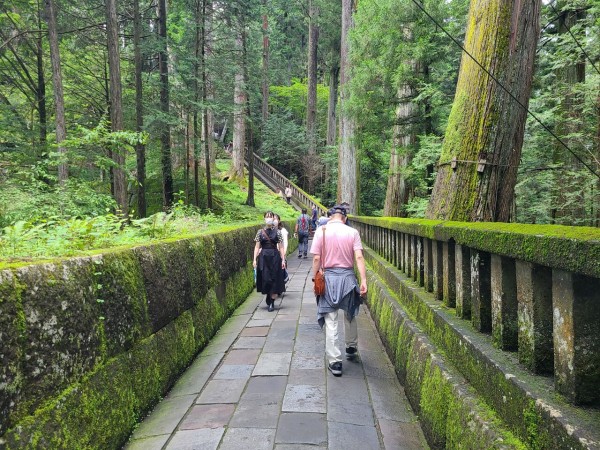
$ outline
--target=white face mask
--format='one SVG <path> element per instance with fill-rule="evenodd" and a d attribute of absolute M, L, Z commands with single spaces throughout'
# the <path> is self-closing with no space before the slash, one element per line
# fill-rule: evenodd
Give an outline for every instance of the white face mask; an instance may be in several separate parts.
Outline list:
<path fill-rule="evenodd" d="M 274 223 L 274 219 L 272 218 L 266 218 L 265 220 L 265 224 L 268 226 L 272 226 Z"/>
<path fill-rule="evenodd" d="M 273 226 L 278 226 L 279 222 L 277 219 L 274 219 L 273 222 Z"/>

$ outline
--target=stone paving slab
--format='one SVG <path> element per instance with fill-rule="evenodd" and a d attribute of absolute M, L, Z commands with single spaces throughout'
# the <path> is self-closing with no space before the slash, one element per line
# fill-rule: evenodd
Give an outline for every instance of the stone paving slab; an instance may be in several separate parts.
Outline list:
<path fill-rule="evenodd" d="M 266 340 L 266 337 L 240 337 L 233 345 L 233 349 L 240 349 L 257 348 L 262 349 L 263 346 Z"/>
<path fill-rule="evenodd" d="M 378 425 L 383 436 L 383 441 L 386 449 L 409 450 L 419 450 L 427 447 L 427 444 L 423 436 L 418 422 L 398 422 L 386 420 L 380 420 Z"/>
<path fill-rule="evenodd" d="M 216 429 L 207 429 L 183 430 L 176 432 L 166 448 L 168 450 L 215 450 L 217 449 L 222 436 L 225 430 L 224 428 L 220 428 Z"/>
<path fill-rule="evenodd" d="M 189 395 L 190 394 L 198 394 L 202 389 L 214 371 L 218 366 L 226 353 L 217 353 L 212 355 L 198 357 L 176 383 L 167 396 L 167 398 Z"/>
<path fill-rule="evenodd" d="M 366 426 L 328 421 L 328 450 L 376 450 L 381 448 L 376 428 L 373 426 Z"/>
<path fill-rule="evenodd" d="M 279 422 L 275 442 L 278 443 L 299 444 L 320 445 L 327 445 L 327 422 L 324 414 L 308 413 L 282 413 Z"/>
<path fill-rule="evenodd" d="M 271 429 L 259 429 L 229 428 L 225 434 L 223 441 L 219 449 L 222 450 L 240 450 L 244 449 L 251 450 L 270 450 L 273 448 L 275 437 L 275 430 Z"/>
<path fill-rule="evenodd" d="M 222 364 L 248 364 L 252 365 L 256 363 L 260 354 L 260 349 L 235 349 L 230 351 L 224 359 Z"/>
<path fill-rule="evenodd" d="M 198 398 L 196 402 L 198 404 L 227 403 L 238 403 L 248 381 L 245 378 L 236 380 L 228 379 L 224 380 L 214 379 L 208 382 L 202 393 Z"/>
<path fill-rule="evenodd" d="M 267 311 L 263 294 L 254 292 L 224 325 L 178 381 L 167 396 L 135 431 L 126 447 L 130 450 L 187 449 L 219 450 L 227 449 L 244 450 L 330 450 L 423 449 L 427 447 L 423 434 L 398 381 L 367 310 L 363 307 L 357 319 L 359 332 L 359 355 L 354 361 L 343 360 L 343 377 L 335 377 L 327 370 L 324 352 L 325 333 L 316 322 L 316 304 L 312 289 L 309 259 L 296 261 L 288 269 L 292 278 L 283 297 L 276 300 L 274 312 Z M 342 344 L 344 335 L 343 314 L 340 314 L 339 334 Z"/>
<path fill-rule="evenodd" d="M 195 395 L 188 395 L 162 400 L 147 418 L 139 426 L 134 432 L 132 437 L 134 440 L 146 437 L 172 433 L 186 413 L 194 401 L 196 397 Z"/>
<path fill-rule="evenodd" d="M 262 326 L 260 327 L 244 328 L 241 333 L 240 336 L 249 336 L 254 337 L 263 336 L 267 336 L 269 331 L 269 326 Z"/>
<path fill-rule="evenodd" d="M 252 373 L 253 376 L 270 375 L 268 376 L 284 375 L 288 375 L 292 354 L 293 353 L 267 353 L 263 352 L 258 361 Z"/>
<path fill-rule="evenodd" d="M 222 365 L 214 375 L 214 379 L 224 379 L 228 380 L 241 379 L 248 379 L 250 376 L 255 365 Z"/>
<path fill-rule="evenodd" d="M 283 402 L 282 411 L 286 412 L 323 413 L 327 413 L 327 404 L 326 391 L 323 386 L 313 385 L 287 385 Z"/>
<path fill-rule="evenodd" d="M 341 378 L 330 376 L 327 379 L 327 410 L 328 420 L 334 420 L 352 424 L 374 426 L 374 420 L 372 406 L 370 402 L 365 378 L 345 378 L 342 383 Z"/>
<path fill-rule="evenodd" d="M 235 405 L 231 404 L 212 404 L 208 405 L 197 405 L 193 406 L 179 426 L 179 430 L 186 430 L 206 428 L 224 428 L 228 423 L 235 409 Z"/>

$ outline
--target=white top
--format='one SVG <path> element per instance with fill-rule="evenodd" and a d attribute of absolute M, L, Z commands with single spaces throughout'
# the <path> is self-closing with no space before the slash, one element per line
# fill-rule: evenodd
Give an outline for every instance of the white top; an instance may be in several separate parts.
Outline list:
<path fill-rule="evenodd" d="M 280 231 L 283 238 L 284 255 L 287 255 L 288 241 L 288 237 L 289 233 L 286 229 L 282 227 Z"/>

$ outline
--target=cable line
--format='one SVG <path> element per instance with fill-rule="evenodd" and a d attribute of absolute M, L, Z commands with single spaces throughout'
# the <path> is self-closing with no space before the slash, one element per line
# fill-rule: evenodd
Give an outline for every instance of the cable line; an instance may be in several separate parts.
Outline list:
<path fill-rule="evenodd" d="M 583 160 L 559 137 L 518 99 L 493 75 L 459 42 L 433 17 L 428 12 L 417 0 L 412 0 L 413 3 L 438 27 L 474 62 L 503 90 L 520 106 L 553 137 L 563 146 L 584 166 L 594 175 L 600 179 L 600 175 L 588 164 Z"/>

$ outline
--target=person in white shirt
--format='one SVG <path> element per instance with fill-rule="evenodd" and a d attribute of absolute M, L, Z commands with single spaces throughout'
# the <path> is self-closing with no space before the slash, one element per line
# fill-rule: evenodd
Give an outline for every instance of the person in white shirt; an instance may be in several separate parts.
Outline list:
<path fill-rule="evenodd" d="M 292 190 L 290 185 L 288 185 L 285 189 L 285 195 L 287 203 L 290 204 L 291 199 L 292 195 Z"/>
<path fill-rule="evenodd" d="M 275 214 L 274 217 L 275 218 L 274 225 L 281 233 L 283 240 L 284 255 L 287 255 L 288 241 L 289 233 L 287 229 L 283 227 L 280 216 L 277 214 Z M 284 282 L 288 283 L 289 277 L 287 269 L 283 269 L 284 273 Z"/>

